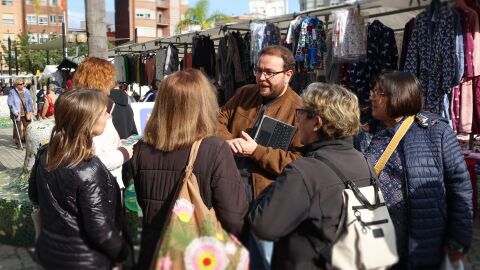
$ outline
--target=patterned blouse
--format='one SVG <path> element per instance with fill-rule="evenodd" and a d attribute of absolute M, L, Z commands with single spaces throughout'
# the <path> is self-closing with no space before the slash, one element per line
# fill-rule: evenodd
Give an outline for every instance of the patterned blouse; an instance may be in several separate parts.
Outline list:
<path fill-rule="evenodd" d="M 395 228 L 397 244 L 397 250 L 400 257 L 408 256 L 408 231 L 407 208 L 406 183 L 402 160 L 403 158 L 402 141 L 397 147 L 383 169 L 379 176 L 379 186 L 382 192 Z M 387 147 L 393 136 L 403 121 L 400 121 L 393 129 L 386 128 L 381 130 L 374 135 L 369 145 L 366 149 L 364 154 L 372 164 L 376 164 Z"/>
<path fill-rule="evenodd" d="M 444 108 L 444 95 L 450 92 L 454 79 L 456 67 L 456 36 L 455 38 L 456 26 L 454 20 L 454 14 L 451 7 L 444 5 L 435 10 L 431 6 L 425 10 L 416 17 L 414 29 L 411 41 L 409 45 L 405 64 L 404 71 L 414 74 L 420 79 L 424 93 L 426 110 L 438 114 L 442 112 Z"/>

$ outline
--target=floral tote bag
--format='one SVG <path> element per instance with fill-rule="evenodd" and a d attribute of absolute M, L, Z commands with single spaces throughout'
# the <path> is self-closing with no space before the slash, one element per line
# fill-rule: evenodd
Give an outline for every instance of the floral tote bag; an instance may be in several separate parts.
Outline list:
<path fill-rule="evenodd" d="M 168 219 L 158 243 L 151 269 L 161 270 L 177 269 L 198 270 L 217 270 L 228 269 L 243 270 L 249 267 L 249 252 L 235 237 L 224 230 L 217 218 L 213 207 L 209 210 L 205 205 L 201 197 L 197 180 L 193 172 L 193 167 L 201 140 L 194 142 L 191 150 L 188 163 L 182 181 L 177 189 L 176 199 L 172 204 Z"/>

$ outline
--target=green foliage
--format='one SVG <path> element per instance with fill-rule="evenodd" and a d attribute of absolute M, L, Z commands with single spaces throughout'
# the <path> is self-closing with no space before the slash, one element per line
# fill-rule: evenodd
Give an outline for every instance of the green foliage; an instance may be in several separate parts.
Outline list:
<path fill-rule="evenodd" d="M 183 30 L 187 29 L 190 25 L 199 25 L 202 30 L 207 29 L 213 27 L 213 23 L 217 20 L 221 19 L 223 20 L 230 21 L 231 17 L 225 14 L 218 11 L 215 11 L 212 15 L 208 16 L 207 11 L 208 13 L 209 1 L 207 0 L 199 0 L 194 7 L 188 8 L 185 14 L 185 19 L 179 22 L 176 28 L 176 32 L 179 33 Z"/>
<path fill-rule="evenodd" d="M 48 54 L 48 64 L 47 61 L 47 52 L 44 50 L 36 50 L 26 49 L 25 47 L 33 43 L 28 41 L 28 35 L 19 34 L 17 40 L 13 42 L 11 47 L 12 49 L 12 69 L 16 68 L 15 67 L 15 60 L 13 54 L 15 46 L 17 46 L 18 58 L 18 63 L 20 71 L 35 74 L 37 70 L 43 71 L 47 64 L 54 65 L 60 64 L 63 59 L 62 50 L 50 50 Z M 79 48 L 69 48 L 67 51 L 67 56 L 72 57 L 77 56 L 77 50 L 79 55 L 88 55 L 88 44 L 81 44 L 77 46 Z M 8 44 L 3 44 L 2 42 L 1 46 L 7 57 L 8 57 Z M 5 61 L 8 63 L 8 60 Z"/>
<path fill-rule="evenodd" d="M 27 49 L 24 47 L 31 44 L 28 40 L 28 36 L 25 34 L 19 34 L 17 40 L 13 42 L 11 47 L 13 52 L 16 45 L 17 47 L 18 56 L 18 60 L 19 70 L 29 73 L 35 74 L 37 70 L 43 71 L 43 70 L 47 64 L 47 55 L 46 51 L 40 50 L 33 50 Z M 53 50 L 49 52 L 49 64 L 59 64 L 63 59 L 61 50 Z M 4 52 L 8 52 L 8 44 L 2 44 L 2 48 Z M 16 59 L 12 58 L 12 68 L 15 68 L 15 60 Z"/>

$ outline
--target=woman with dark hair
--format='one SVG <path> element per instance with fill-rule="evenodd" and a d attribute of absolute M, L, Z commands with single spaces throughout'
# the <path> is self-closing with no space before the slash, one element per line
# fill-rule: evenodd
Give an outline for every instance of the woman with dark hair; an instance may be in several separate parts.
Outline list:
<path fill-rule="evenodd" d="M 155 101 L 155 98 L 157 94 L 158 89 L 158 85 L 160 82 L 159 80 L 155 79 L 153 79 L 149 85 L 150 89 L 145 95 L 143 99 L 143 102 L 151 102 Z"/>
<path fill-rule="evenodd" d="M 114 264 L 124 261 L 129 256 L 129 247 L 121 235 L 121 209 L 120 192 L 113 176 L 95 154 L 93 146 L 93 137 L 102 134 L 108 117 L 106 110 L 107 97 L 100 91 L 85 89 L 65 92 L 58 99 L 55 105 L 55 125 L 52 131 L 49 144 L 39 150 L 29 181 L 29 197 L 34 204 L 39 205 L 41 221 L 41 230 L 36 244 L 35 253 L 37 263 L 45 269 L 111 269 Z"/>
<path fill-rule="evenodd" d="M 135 186 L 138 202 L 142 209 L 143 214 L 141 246 L 137 269 L 148 269 L 154 257 L 155 248 L 168 216 L 170 206 L 173 202 L 176 188 L 186 167 L 190 151 L 194 142 L 203 139 L 199 147 L 198 154 L 193 167 L 193 172 L 197 178 L 201 197 L 208 208 L 213 207 L 222 226 L 228 232 L 239 236 L 242 229 L 245 215 L 247 211 L 247 204 L 245 190 L 235 163 L 233 155 L 226 141 L 214 135 L 216 130 L 218 107 L 215 89 L 202 72 L 194 69 L 190 69 L 171 74 L 161 82 L 152 112 L 144 131 L 144 137 L 135 146 L 132 160 Z"/>
<path fill-rule="evenodd" d="M 439 269 L 446 254 L 454 261 L 461 259 L 470 247 L 472 232 L 472 188 L 464 159 L 458 142 L 447 121 L 434 114 L 423 112 L 423 95 L 420 83 L 414 75 L 404 72 L 391 72 L 380 76 L 370 94 L 373 117 L 383 123 L 385 128 L 376 132 L 364 153 L 371 162 L 376 163 L 401 125 L 411 115 L 415 119 L 379 174 L 379 183 L 395 227 L 398 253 L 401 260 L 393 269 Z"/>
<path fill-rule="evenodd" d="M 53 118 L 54 114 L 54 105 L 57 99 L 57 95 L 55 93 L 56 87 L 54 84 L 50 84 L 47 89 L 47 91 L 44 97 L 44 103 L 41 109 L 39 119 L 46 119 Z"/>

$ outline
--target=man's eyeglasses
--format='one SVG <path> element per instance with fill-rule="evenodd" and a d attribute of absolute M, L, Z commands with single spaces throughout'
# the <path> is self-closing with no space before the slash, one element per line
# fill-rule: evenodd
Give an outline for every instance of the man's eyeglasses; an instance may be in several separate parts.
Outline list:
<path fill-rule="evenodd" d="M 24 83 L 19 83 L 16 85 L 24 85 Z"/>
<path fill-rule="evenodd" d="M 276 71 L 278 72 L 266 70 L 265 71 L 260 69 L 254 69 L 254 75 L 257 76 L 261 77 L 262 73 L 265 77 L 265 79 L 269 80 L 278 74 L 286 72 L 288 70 Z"/>
<path fill-rule="evenodd" d="M 318 114 L 315 110 L 307 108 L 298 108 L 295 110 L 295 114 L 296 118 L 299 118 L 303 113 L 307 113 L 307 118 L 312 118 L 316 115 Z"/>

